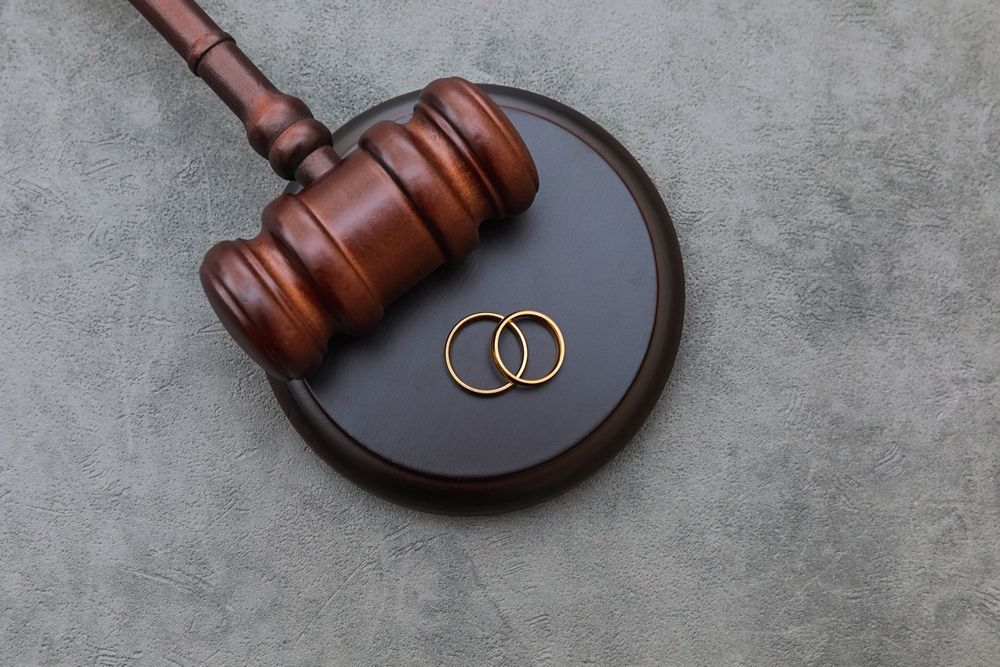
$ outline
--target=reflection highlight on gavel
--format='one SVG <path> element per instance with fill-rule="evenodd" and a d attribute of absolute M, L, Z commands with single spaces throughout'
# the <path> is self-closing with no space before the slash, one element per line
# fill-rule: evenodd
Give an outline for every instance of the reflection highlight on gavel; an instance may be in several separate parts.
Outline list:
<path fill-rule="evenodd" d="M 298 194 L 283 194 L 264 209 L 261 232 L 252 239 L 221 242 L 207 253 L 199 273 L 206 293 L 220 320 L 244 350 L 272 376 L 284 380 L 305 377 L 320 366 L 332 335 L 365 333 L 380 321 L 384 307 L 444 262 L 460 260 L 475 247 L 481 222 L 518 214 L 529 208 L 538 190 L 538 176 L 532 158 L 514 127 L 492 100 L 474 85 L 457 77 L 434 81 L 424 89 L 407 123 L 380 122 L 363 133 L 356 149 L 342 159 L 333 151 L 331 134 L 301 100 L 279 92 L 221 29 L 191 0 L 130 0 L 140 11 L 245 124 L 249 144 L 284 178 L 305 186 Z"/>

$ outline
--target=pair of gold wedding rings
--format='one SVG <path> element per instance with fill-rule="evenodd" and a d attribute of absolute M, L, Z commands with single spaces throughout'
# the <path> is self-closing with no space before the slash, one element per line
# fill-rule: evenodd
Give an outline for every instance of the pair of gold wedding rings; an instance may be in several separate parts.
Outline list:
<path fill-rule="evenodd" d="M 447 369 L 451 377 L 458 386 L 473 394 L 481 396 L 492 396 L 504 393 L 517 386 L 534 387 L 545 384 L 554 378 L 561 368 L 565 357 L 565 343 L 562 332 L 552 319 L 543 313 L 531 310 L 521 310 L 506 316 L 490 312 L 478 312 L 464 318 L 453 327 L 445 343 L 444 356 Z M 502 386 L 486 389 L 473 386 L 464 381 L 457 373 L 452 362 L 451 352 L 454 339 L 461 330 L 473 323 L 485 320 L 490 320 L 499 322 L 492 335 L 491 356 L 497 370 L 506 381 Z M 528 347 L 526 339 L 516 322 L 523 319 L 533 320 L 543 324 L 551 334 L 556 346 L 556 361 L 551 370 L 542 377 L 532 379 L 523 377 L 528 363 Z M 499 353 L 502 333 L 509 328 L 515 334 L 520 343 L 522 351 L 521 363 L 517 371 L 511 371 Z"/>

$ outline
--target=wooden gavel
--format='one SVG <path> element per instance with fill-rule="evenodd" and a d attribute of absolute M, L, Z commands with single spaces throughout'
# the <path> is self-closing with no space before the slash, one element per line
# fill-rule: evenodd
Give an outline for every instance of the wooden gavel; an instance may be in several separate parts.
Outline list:
<path fill-rule="evenodd" d="M 261 233 L 252 239 L 221 242 L 208 252 L 200 269 L 202 285 L 218 317 L 243 349 L 272 376 L 284 380 L 305 377 L 320 366 L 330 338 L 336 333 L 359 334 L 370 330 L 381 319 L 384 307 L 444 262 L 460 260 L 476 246 L 480 222 L 521 213 L 530 206 L 538 189 L 538 174 L 526 146 L 506 116 L 482 90 L 459 78 L 438 79 L 423 90 L 408 123 L 382 121 L 362 134 L 357 149 L 342 159 L 334 152 L 330 130 L 314 118 L 302 100 L 279 92 L 235 44 L 193 0 L 129 0 L 244 123 L 250 146 L 268 161 L 277 175 L 305 186 L 299 194 L 283 194 L 263 210 Z"/>

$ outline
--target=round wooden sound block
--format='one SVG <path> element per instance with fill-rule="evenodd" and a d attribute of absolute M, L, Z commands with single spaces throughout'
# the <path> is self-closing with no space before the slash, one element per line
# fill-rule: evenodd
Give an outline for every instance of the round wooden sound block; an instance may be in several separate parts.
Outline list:
<path fill-rule="evenodd" d="M 684 282 L 680 251 L 670 217 L 652 183 L 631 155 L 597 124 L 558 102 L 517 89 L 488 85 L 482 87 L 503 108 L 524 139 L 537 165 L 541 186 L 532 208 L 517 218 L 483 223 L 479 247 L 462 263 L 441 268 L 385 310 L 385 318 L 373 332 L 359 338 L 339 337 L 332 340 L 324 367 L 307 381 L 271 382 L 277 398 L 299 433 L 326 461 L 355 482 L 391 500 L 431 511 L 466 514 L 498 512 L 525 506 L 555 495 L 599 468 L 630 440 L 653 408 L 671 371 L 681 335 L 684 306 Z M 471 395 L 455 384 L 447 372 L 443 352 L 448 333 L 459 320 L 477 311 L 505 314 L 525 309 L 544 312 L 558 324 L 565 338 L 565 363 L 552 382 L 533 388 L 517 388 L 492 398 Z M 494 322 L 479 322 L 460 332 L 452 354 L 456 370 L 471 384 L 489 388 L 503 383 L 489 356 Z M 360 115 L 335 133 L 335 149 L 343 155 L 350 151 L 363 131 L 379 120 L 406 121 L 417 97 L 416 91 L 384 103 Z M 555 361 L 555 347 L 545 328 L 519 321 L 527 340 L 530 360 L 524 377 L 543 376 Z M 504 335 L 501 352 L 509 367 L 517 369 L 522 349 L 514 335 Z"/>

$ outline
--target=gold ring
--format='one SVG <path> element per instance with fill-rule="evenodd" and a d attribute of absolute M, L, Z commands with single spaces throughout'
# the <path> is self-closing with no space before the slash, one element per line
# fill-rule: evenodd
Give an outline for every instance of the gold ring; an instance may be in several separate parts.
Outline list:
<path fill-rule="evenodd" d="M 493 335 L 492 354 L 493 360 L 497 368 L 509 381 L 522 386 L 535 386 L 543 384 L 551 380 L 560 370 L 565 358 L 565 342 L 561 330 L 551 318 L 541 312 L 529 310 L 522 310 L 502 318 Z M 557 360 L 551 371 L 539 379 L 526 379 L 521 376 L 525 365 L 516 373 L 512 373 L 506 366 L 500 355 L 500 340 L 503 330 L 509 326 L 516 328 L 515 320 L 525 318 L 537 320 L 546 326 L 552 335 L 557 347 Z M 527 356 L 527 347 L 525 343 L 525 360 Z"/>
<path fill-rule="evenodd" d="M 500 314 L 488 312 L 481 312 L 467 316 L 456 324 L 452 329 L 447 339 L 444 353 L 447 369 L 453 380 L 461 387 L 471 393 L 484 396 L 489 396 L 503 393 L 511 389 L 515 385 L 510 377 L 518 377 L 526 369 L 528 361 L 528 349 L 526 340 L 522 332 L 514 323 L 509 323 L 520 341 L 522 350 L 522 361 L 517 374 L 509 375 L 509 371 L 504 367 L 503 373 L 509 380 L 506 384 L 492 389 L 483 389 L 469 385 L 459 377 L 453 366 L 451 358 L 451 349 L 453 341 L 458 332 L 469 324 L 482 320 L 490 320 L 503 321 L 504 317 Z M 499 354 L 499 331 L 493 336 L 497 342 L 495 346 L 497 358 Z"/>

